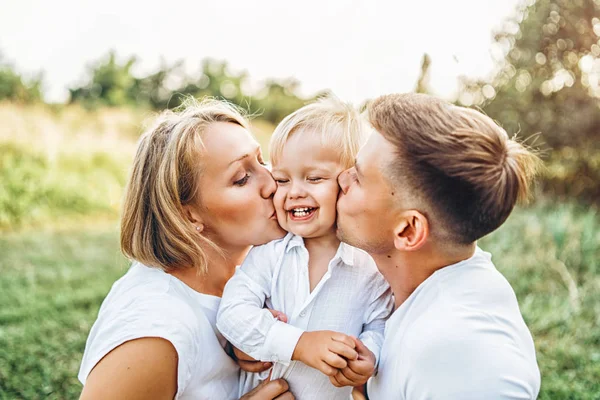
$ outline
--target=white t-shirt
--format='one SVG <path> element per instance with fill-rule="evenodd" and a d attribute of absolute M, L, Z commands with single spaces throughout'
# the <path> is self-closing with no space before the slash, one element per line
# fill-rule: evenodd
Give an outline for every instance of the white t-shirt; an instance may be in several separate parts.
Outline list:
<path fill-rule="evenodd" d="M 377 375 L 370 380 L 368 390 L 370 399 L 438 400 L 523 399 L 536 399 L 540 386 L 540 376 L 532 337 L 522 318 L 514 292 L 508 282 L 496 269 L 491 261 L 491 255 L 477 248 L 474 257 L 439 270 L 422 283 L 394 313 L 386 323 L 385 336 Z"/>
<path fill-rule="evenodd" d="M 216 315 L 220 302 L 220 298 L 196 292 L 176 278 L 158 269 L 150 268 L 138 263 L 133 263 L 128 272 L 115 283 L 101 306 L 98 317 L 91 330 L 86 346 L 78 377 L 83 384 L 94 367 L 105 355 L 118 346 L 130 340 L 146 337 L 161 337 L 172 343 L 178 354 L 178 388 L 176 399 L 237 399 L 239 380 L 239 368 L 224 351 L 225 340 L 216 329 Z"/>

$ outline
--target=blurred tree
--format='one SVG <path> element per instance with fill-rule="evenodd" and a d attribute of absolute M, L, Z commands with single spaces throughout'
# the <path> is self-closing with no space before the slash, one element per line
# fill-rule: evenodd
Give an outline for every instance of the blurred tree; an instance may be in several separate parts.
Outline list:
<path fill-rule="evenodd" d="M 0 53 L 0 101 L 4 99 L 20 103 L 30 103 L 42 101 L 42 96 L 43 76 L 41 73 L 32 79 L 28 80 L 25 79 L 15 71 L 13 66 L 4 59 L 2 53 Z"/>
<path fill-rule="evenodd" d="M 89 82 L 83 86 L 69 89 L 71 98 L 71 102 L 80 102 L 87 106 L 95 107 L 101 105 L 114 106 L 127 105 L 131 105 L 135 99 L 131 97 L 132 90 L 135 84 L 135 79 L 131 73 L 131 69 L 136 62 L 136 58 L 132 56 L 121 65 L 117 60 L 115 51 L 110 51 L 106 57 L 94 64 L 88 66 L 90 77 Z"/>
<path fill-rule="evenodd" d="M 430 76 L 429 72 L 431 64 L 431 58 L 426 52 L 423 56 L 421 66 L 421 70 L 415 89 L 415 93 L 431 93 L 429 84 Z"/>
<path fill-rule="evenodd" d="M 185 73 L 182 60 L 169 66 L 164 60 L 157 72 L 141 77 L 135 77 L 131 72 L 137 60 L 132 56 L 123 63 L 119 63 L 115 54 L 112 50 L 107 57 L 88 68 L 90 77 L 88 82 L 79 87 L 71 88 L 71 102 L 80 102 L 87 106 L 113 106 L 132 105 L 157 109 L 173 108 L 179 106 L 186 96 L 203 97 L 208 96 L 227 100 L 273 123 L 277 123 L 285 116 L 303 105 L 309 100 L 298 96 L 299 81 L 291 78 L 280 80 L 268 80 L 255 92 L 249 92 L 248 77 L 247 72 L 232 72 L 227 62 L 208 58 L 203 61 L 198 74 L 192 75 Z"/>
<path fill-rule="evenodd" d="M 498 66 L 497 71 L 490 80 L 480 80 L 462 79 L 463 89 L 458 101 L 464 105 L 481 106 L 488 115 L 499 121 L 509 133 L 520 132 L 526 137 L 541 131 L 540 138 L 552 149 L 548 158 L 549 169 L 542 185 L 545 190 L 558 196 L 576 196 L 600 204 L 600 0 L 525 0 L 520 5 L 515 15 L 507 20 L 496 34 L 493 50 Z"/>
<path fill-rule="evenodd" d="M 464 91 L 458 101 L 465 105 L 480 105 L 492 117 L 500 121 L 509 132 L 522 132 L 526 135 L 541 131 L 543 138 L 551 147 L 600 145 L 600 0 L 527 0 L 521 4 L 515 16 L 507 20 L 495 37 L 494 52 L 497 56 L 499 69 L 491 81 L 463 79 Z"/>

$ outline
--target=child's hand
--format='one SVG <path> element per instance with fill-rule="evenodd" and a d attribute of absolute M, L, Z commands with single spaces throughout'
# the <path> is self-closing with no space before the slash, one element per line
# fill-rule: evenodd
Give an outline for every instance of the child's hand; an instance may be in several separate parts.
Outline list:
<path fill-rule="evenodd" d="M 330 376 L 330 380 L 334 386 L 338 387 L 347 386 L 357 386 L 364 385 L 373 374 L 375 370 L 375 365 L 376 359 L 374 354 L 357 338 L 353 338 L 355 343 L 355 349 L 359 356 L 353 360 L 348 360 L 346 367 L 339 369 L 335 375 Z"/>
<path fill-rule="evenodd" d="M 339 369 L 346 368 L 348 364 L 348 360 L 354 360 L 358 357 L 358 353 L 354 350 L 355 344 L 353 338 L 345 334 L 332 331 L 315 331 L 311 332 L 304 332 L 298 342 L 292 356 L 292 360 L 298 360 L 309 366 L 319 370 L 330 377 L 335 376 Z"/>

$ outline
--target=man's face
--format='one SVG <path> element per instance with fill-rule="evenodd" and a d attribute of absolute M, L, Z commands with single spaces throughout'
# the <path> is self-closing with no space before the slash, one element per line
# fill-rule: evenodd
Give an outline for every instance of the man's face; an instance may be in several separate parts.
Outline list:
<path fill-rule="evenodd" d="M 392 145 L 377 132 L 373 132 L 369 139 L 357 156 L 356 165 L 342 173 L 338 179 L 341 189 L 337 205 L 337 236 L 342 241 L 373 254 L 390 253 L 394 248 L 394 226 L 397 198 L 402 194 L 396 193 L 385 173 L 385 166 L 396 158 Z"/>

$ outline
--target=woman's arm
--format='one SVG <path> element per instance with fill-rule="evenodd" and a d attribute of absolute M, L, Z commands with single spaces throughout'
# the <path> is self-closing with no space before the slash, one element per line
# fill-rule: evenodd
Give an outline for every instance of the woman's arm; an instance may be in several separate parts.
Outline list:
<path fill-rule="evenodd" d="M 177 391 L 177 377 L 178 357 L 174 346 L 166 339 L 149 337 L 129 341 L 115 348 L 97 363 L 88 376 L 80 398 L 84 400 L 103 399 L 173 399 Z"/>

